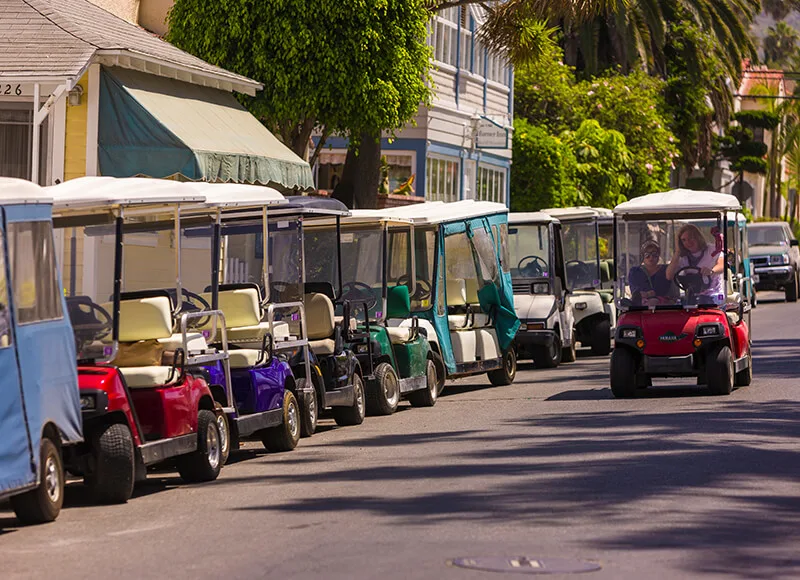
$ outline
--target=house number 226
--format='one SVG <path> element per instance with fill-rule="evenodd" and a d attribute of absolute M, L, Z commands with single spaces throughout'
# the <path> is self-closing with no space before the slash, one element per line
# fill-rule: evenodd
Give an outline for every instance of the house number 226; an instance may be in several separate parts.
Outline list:
<path fill-rule="evenodd" d="M 22 90 L 20 84 L 12 85 L 14 84 L 0 84 L 0 94 L 5 95 L 14 95 L 18 96 L 22 95 Z"/>

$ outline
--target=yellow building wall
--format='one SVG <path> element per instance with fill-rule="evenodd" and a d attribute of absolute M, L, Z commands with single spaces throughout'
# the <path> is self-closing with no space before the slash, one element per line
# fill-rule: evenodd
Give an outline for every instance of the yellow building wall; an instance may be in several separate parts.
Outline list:
<path fill-rule="evenodd" d="M 78 84 L 84 89 L 80 105 L 74 106 L 67 102 L 66 119 L 65 154 L 64 161 L 64 180 L 85 176 L 86 172 L 86 148 L 89 86 L 88 74 L 84 74 Z"/>

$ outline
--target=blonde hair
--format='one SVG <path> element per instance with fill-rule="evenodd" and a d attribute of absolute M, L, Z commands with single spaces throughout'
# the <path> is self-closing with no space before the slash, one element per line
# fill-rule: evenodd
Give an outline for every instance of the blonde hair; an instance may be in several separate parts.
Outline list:
<path fill-rule="evenodd" d="M 681 227 L 677 235 L 680 248 L 680 253 L 684 256 L 689 254 L 689 251 L 685 248 L 681 239 L 684 233 L 688 232 L 698 245 L 699 248 L 704 251 L 708 245 L 700 229 L 695 224 L 686 224 Z"/>

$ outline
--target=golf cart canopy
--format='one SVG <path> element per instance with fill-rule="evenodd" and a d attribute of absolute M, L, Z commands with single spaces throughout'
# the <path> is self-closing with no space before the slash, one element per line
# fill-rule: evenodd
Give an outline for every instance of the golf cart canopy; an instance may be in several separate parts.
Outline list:
<path fill-rule="evenodd" d="M 508 208 L 503 204 L 491 202 L 468 200 L 453 202 L 429 202 L 384 210 L 385 217 L 410 219 L 415 225 L 433 225 L 460 221 L 487 216 L 508 213 Z"/>
<path fill-rule="evenodd" d="M 252 208 L 267 205 L 286 204 L 286 198 L 279 192 L 273 188 L 255 185 L 231 183 L 190 182 L 185 185 L 201 194 L 205 197 L 205 205 L 223 209 L 247 207 Z"/>
<path fill-rule="evenodd" d="M 563 223 L 563 222 L 587 220 L 602 216 L 602 211 L 586 206 L 582 206 L 578 207 L 558 208 L 551 208 L 543 209 L 542 212 L 556 218 Z"/>
<path fill-rule="evenodd" d="M 0 205 L 20 205 L 43 204 L 52 204 L 53 199 L 45 194 L 43 189 L 39 186 L 29 181 L 20 179 L 0 177 Z"/>
<path fill-rule="evenodd" d="M 508 220 L 510 225 L 531 224 L 544 224 L 559 223 L 559 219 L 547 213 L 541 212 L 523 212 L 519 213 L 509 213 Z"/>
<path fill-rule="evenodd" d="M 342 225 L 354 225 L 383 224 L 391 226 L 407 226 L 413 224 L 413 220 L 409 218 L 398 217 L 387 215 L 384 210 L 355 209 L 350 211 L 350 215 L 342 220 Z"/>
<path fill-rule="evenodd" d="M 742 208 L 737 198 L 732 195 L 715 192 L 680 189 L 651 194 L 638 197 L 614 207 L 613 215 L 627 217 L 653 215 L 672 216 L 676 214 L 695 214 L 732 211 L 739 212 Z"/>
<path fill-rule="evenodd" d="M 271 216 L 282 215 L 286 215 L 325 216 L 346 216 L 350 214 L 350 210 L 341 202 L 335 199 L 317 196 L 286 196 L 287 203 L 276 209 L 271 212 Z"/>

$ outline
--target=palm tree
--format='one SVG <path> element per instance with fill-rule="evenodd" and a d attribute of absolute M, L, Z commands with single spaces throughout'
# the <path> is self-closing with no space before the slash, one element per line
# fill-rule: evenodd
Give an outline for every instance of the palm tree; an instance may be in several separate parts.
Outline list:
<path fill-rule="evenodd" d="M 763 11 L 777 20 L 782 20 L 793 10 L 800 10 L 800 0 L 762 0 Z"/>
<path fill-rule="evenodd" d="M 797 49 L 798 41 L 800 41 L 800 34 L 792 27 L 782 21 L 778 21 L 775 26 L 769 28 L 766 36 L 763 41 L 764 59 L 769 66 L 773 68 L 783 68 L 788 66 Z"/>

